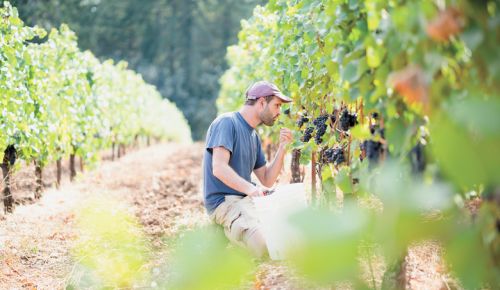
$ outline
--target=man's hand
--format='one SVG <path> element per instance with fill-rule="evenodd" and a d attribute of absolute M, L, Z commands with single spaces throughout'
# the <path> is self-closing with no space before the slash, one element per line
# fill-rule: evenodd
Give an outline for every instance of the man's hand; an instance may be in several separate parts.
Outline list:
<path fill-rule="evenodd" d="M 281 147 L 285 147 L 286 145 L 291 143 L 293 139 L 291 130 L 287 128 L 281 128 L 280 133 L 279 146 Z"/>
<path fill-rule="evenodd" d="M 254 197 L 263 196 L 265 195 L 263 190 L 257 186 L 254 186 L 254 187 L 253 191 L 252 191 L 246 195 Z"/>

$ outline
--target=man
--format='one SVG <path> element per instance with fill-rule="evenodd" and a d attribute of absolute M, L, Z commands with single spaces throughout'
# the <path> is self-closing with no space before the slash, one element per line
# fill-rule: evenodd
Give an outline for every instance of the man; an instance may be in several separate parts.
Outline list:
<path fill-rule="evenodd" d="M 266 163 L 260 139 L 255 130 L 258 125 L 272 126 L 280 114 L 281 104 L 293 101 L 288 97 L 283 95 L 274 84 L 264 81 L 260 81 L 249 87 L 246 93 L 246 101 L 243 107 L 237 112 L 226 113 L 215 119 L 208 129 L 204 157 L 204 196 L 205 206 L 213 221 L 222 226 L 228 239 L 232 242 L 248 249 L 260 258 L 269 254 L 255 215 L 255 209 L 250 197 L 265 195 L 263 189 L 252 183 L 250 176 L 253 171 L 263 186 L 270 187 L 275 183 L 282 167 L 287 145 L 292 141 L 291 130 L 284 128 L 280 130 L 279 148 L 274 159 L 270 164 Z"/>

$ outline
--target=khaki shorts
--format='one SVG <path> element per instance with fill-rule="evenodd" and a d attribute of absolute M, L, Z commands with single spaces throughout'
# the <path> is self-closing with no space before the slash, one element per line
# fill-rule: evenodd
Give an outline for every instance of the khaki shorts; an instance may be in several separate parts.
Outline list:
<path fill-rule="evenodd" d="M 233 195 L 227 195 L 224 202 L 220 204 L 210 216 L 211 219 L 216 223 L 223 226 L 226 237 L 232 242 L 243 247 L 248 248 L 248 245 L 252 243 L 251 239 L 258 230 L 259 232 L 259 222 L 255 214 L 255 207 L 249 196 L 244 197 Z"/>

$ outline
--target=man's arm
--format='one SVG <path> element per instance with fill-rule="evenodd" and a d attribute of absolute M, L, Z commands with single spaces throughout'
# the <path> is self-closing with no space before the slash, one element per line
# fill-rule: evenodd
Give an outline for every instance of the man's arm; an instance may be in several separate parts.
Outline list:
<path fill-rule="evenodd" d="M 291 130 L 284 128 L 280 130 L 280 142 L 278 150 L 273 160 L 270 164 L 254 170 L 254 172 L 257 177 L 262 184 L 267 187 L 272 187 L 280 173 L 283 166 L 284 159 L 286 152 L 286 145 L 292 141 L 292 135 Z"/>
<path fill-rule="evenodd" d="M 235 190 L 251 196 L 262 196 L 263 194 L 262 190 L 255 186 L 238 175 L 229 165 L 230 151 L 223 147 L 213 147 L 212 165 L 213 175 L 223 182 L 225 184 Z"/>

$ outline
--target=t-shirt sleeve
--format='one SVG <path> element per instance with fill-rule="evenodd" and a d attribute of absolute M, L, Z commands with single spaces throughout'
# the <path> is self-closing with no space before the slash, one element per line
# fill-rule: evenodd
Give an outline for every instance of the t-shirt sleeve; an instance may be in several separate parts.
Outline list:
<path fill-rule="evenodd" d="M 256 169 L 260 168 L 266 164 L 266 161 L 263 149 L 262 150 L 262 145 L 259 137 L 258 141 L 257 152 L 257 157 L 254 169 Z"/>
<path fill-rule="evenodd" d="M 230 151 L 232 155 L 233 150 L 234 142 L 235 131 L 232 122 L 229 118 L 223 118 L 214 123 L 213 122 L 207 141 L 206 146 L 206 150 L 212 153 L 214 147 L 223 147 Z"/>

